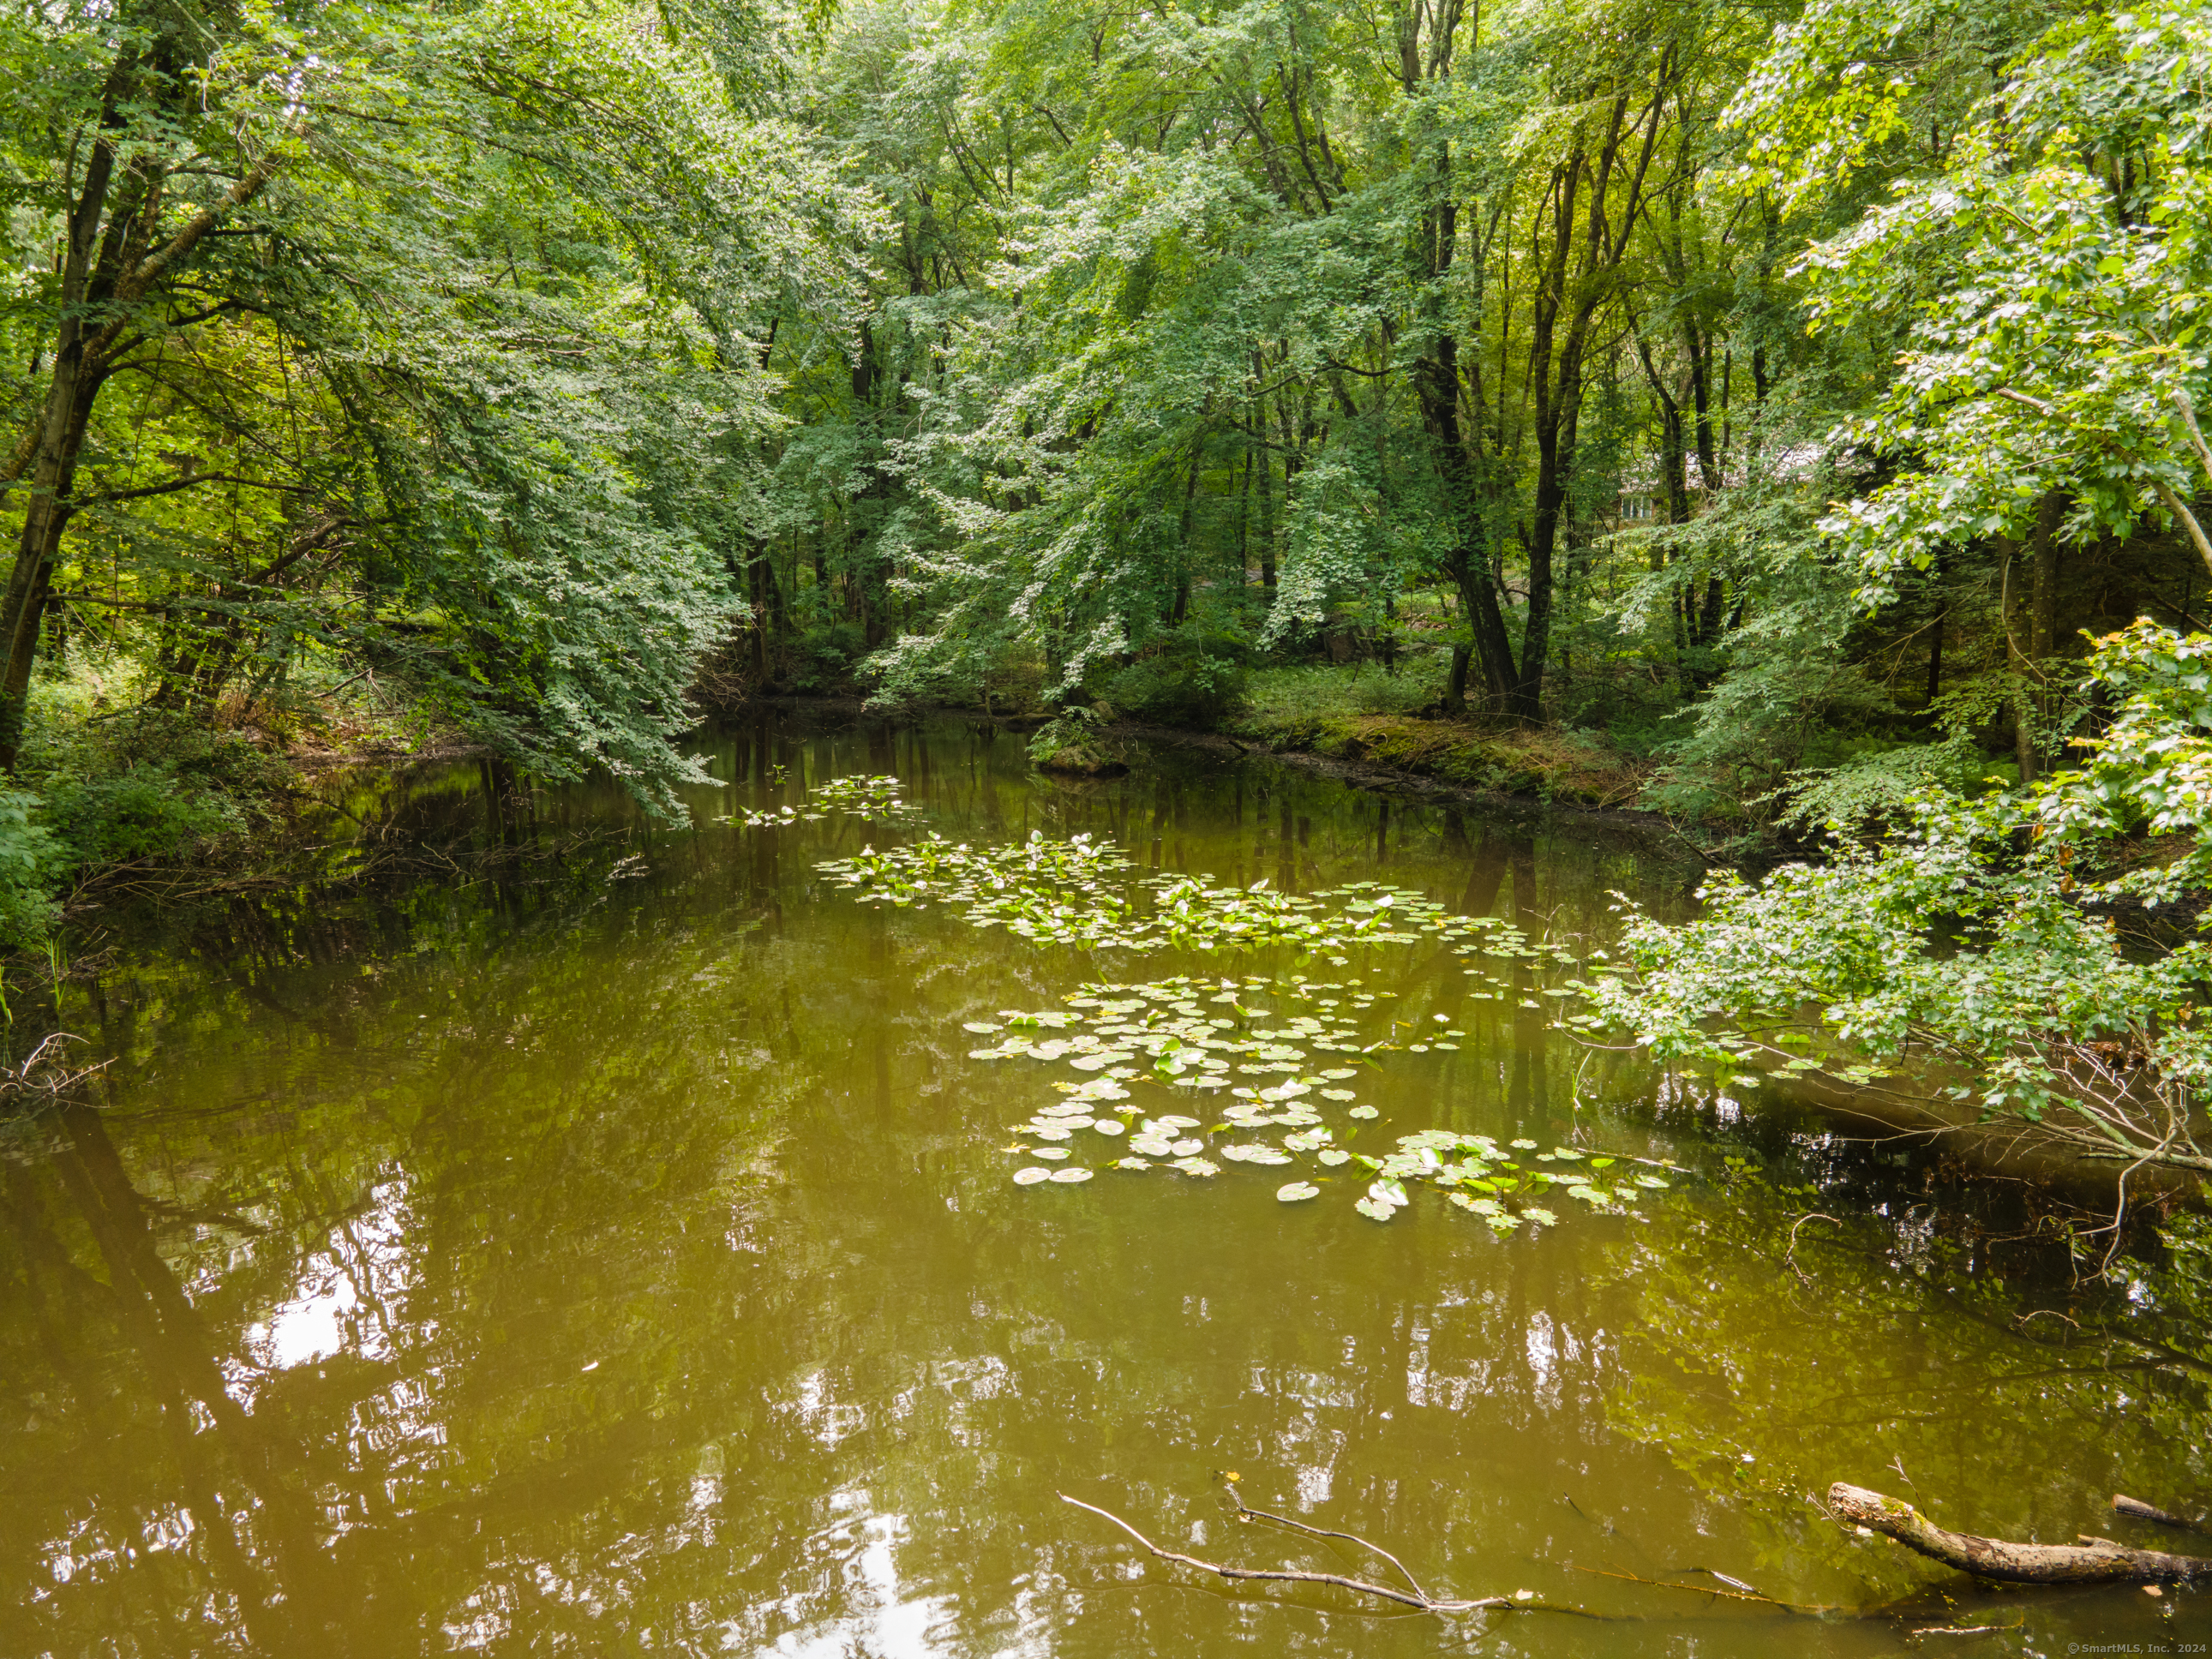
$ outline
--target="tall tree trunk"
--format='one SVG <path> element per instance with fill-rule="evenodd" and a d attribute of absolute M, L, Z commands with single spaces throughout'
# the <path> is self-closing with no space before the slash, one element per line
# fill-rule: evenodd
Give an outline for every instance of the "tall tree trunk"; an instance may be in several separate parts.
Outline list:
<path fill-rule="evenodd" d="M 1472 654 L 1480 665 L 1488 700 L 1495 705 L 1506 700 L 1519 677 L 1486 539 L 1484 511 L 1476 471 L 1459 415 L 1461 384 L 1456 336 L 1431 316 L 1429 347 L 1417 364 L 1414 376 L 1424 424 L 1435 448 L 1455 538 L 1443 562 L 1467 613 L 1472 636 Z M 1427 260 L 1433 280 L 1443 281 L 1456 257 L 1456 207 L 1446 195 L 1430 210 L 1425 228 Z M 1455 650 L 1454 671 L 1444 701 L 1448 713 L 1464 713 L 1468 653 Z M 1440 144 L 1436 165 L 1441 196 L 1449 182 L 1449 155 Z"/>
<path fill-rule="evenodd" d="M 104 92 L 101 130 L 94 138 L 82 187 L 67 219 L 60 319 L 51 374 L 41 410 L 16 558 L 0 609 L 0 641 L 5 641 L 6 660 L 0 671 L 0 770 L 15 773 L 21 746 L 27 694 L 55 560 L 70 514 L 70 494 L 97 393 L 106 376 L 87 303 L 112 282 L 112 267 L 121 257 L 120 214 L 108 219 L 106 237 L 100 231 L 114 180 L 116 110 L 137 74 L 136 53 L 127 52 L 117 61 Z"/>
<path fill-rule="evenodd" d="M 258 195 L 276 171 L 275 151 L 247 167 L 222 198 L 196 212 L 160 249 L 149 252 L 162 205 L 161 171 L 149 161 L 116 171 L 119 111 L 139 89 L 141 58 L 135 45 L 118 55 L 103 90 L 101 118 L 87 160 L 83 183 L 68 216 L 53 365 L 39 418 L 17 556 L 0 605 L 0 638 L 7 654 L 0 672 L 0 770 L 13 774 L 19 759 L 26 706 L 56 559 L 72 511 L 76 474 L 99 392 L 111 371 L 110 360 L 129 313 L 159 282 L 179 270 L 222 218 Z M 165 33 L 155 44 L 161 84 L 179 86 L 177 40 Z"/>

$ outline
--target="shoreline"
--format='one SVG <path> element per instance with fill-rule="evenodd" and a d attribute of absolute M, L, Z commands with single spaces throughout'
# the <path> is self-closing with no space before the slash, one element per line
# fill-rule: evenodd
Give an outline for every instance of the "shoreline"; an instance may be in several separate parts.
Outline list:
<path fill-rule="evenodd" d="M 1532 820 L 1562 816 L 1608 827 L 1667 835 L 1704 863 L 1711 861 L 1666 815 L 1649 809 L 1462 781 L 1421 765 L 1392 763 L 1389 744 L 1370 744 L 1357 732 L 1346 735 L 1341 745 L 1352 752 L 1331 753 L 1302 741 L 1273 741 L 1249 733 L 1116 720 L 1098 731 L 1104 742 L 1134 740 L 1273 762 L 1367 791 L 1403 796 L 1426 803 L 1467 805 L 1498 816 Z M 854 696 L 784 694 L 761 697 L 716 716 L 720 721 L 738 722 L 752 709 L 799 714 L 819 714 L 894 725 L 931 717 L 953 718 L 1019 732 L 1035 731 L 1051 718 L 1042 714 L 1002 714 L 954 705 L 927 705 L 892 710 L 869 708 L 866 699 Z M 1493 737 L 1457 722 L 1402 717 L 1379 717 L 1367 725 L 1394 737 L 1413 732 L 1438 741 L 1424 754 L 1449 753 L 1455 738 L 1490 763 L 1497 750 L 1484 740 Z"/>

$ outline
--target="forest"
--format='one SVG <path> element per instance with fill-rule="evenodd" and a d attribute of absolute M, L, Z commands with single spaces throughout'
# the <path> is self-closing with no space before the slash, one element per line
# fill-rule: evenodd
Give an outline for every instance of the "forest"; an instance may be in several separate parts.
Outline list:
<path fill-rule="evenodd" d="M 650 799 L 688 774 L 681 738 L 706 708 L 769 690 L 1216 724 L 1252 702 L 1252 675 L 1310 664 L 1372 667 L 1316 697 L 1584 735 L 1644 762 L 1642 804 L 1738 825 L 1778 818 L 1815 778 L 2023 787 L 2060 769 L 2195 626 L 2212 552 L 2195 508 L 2212 485 L 2201 428 L 2206 33 L 2197 14 L 2049 5 L 1547 6 L 1246 7 L 1215 11 L 872 5 L 790 15 L 738 5 L 202 8 L 163 3 L 21 10 L 7 24 L 6 514 L 15 535 L 0 748 L 23 813 L 96 854 L 121 780 L 150 768 L 221 774 L 211 738 L 247 732 L 265 750 L 380 721 L 475 744 L 532 776 L 605 769 Z"/>

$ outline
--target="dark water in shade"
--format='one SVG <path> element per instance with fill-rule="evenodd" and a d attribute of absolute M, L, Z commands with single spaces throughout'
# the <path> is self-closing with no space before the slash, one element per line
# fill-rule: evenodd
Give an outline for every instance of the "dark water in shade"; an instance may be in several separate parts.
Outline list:
<path fill-rule="evenodd" d="M 1431 943 L 1362 953 L 1352 964 L 1081 956 L 975 928 L 945 911 L 865 908 L 812 870 L 888 832 L 843 820 L 748 832 L 708 822 L 794 779 L 892 770 L 957 838 L 1092 830 L 1115 836 L 1144 866 L 1307 890 L 1375 878 L 1582 945 L 1607 926 L 1611 890 L 1679 905 L 1692 876 L 1663 843 L 1626 840 L 1585 820 L 1492 821 L 1364 794 L 1260 763 L 1163 752 L 1112 783 L 1067 785 L 1027 775 L 1018 738 L 951 724 L 894 734 L 764 727 L 723 740 L 696 833 L 647 826 L 613 796 L 581 790 L 542 795 L 523 838 L 605 831 L 556 863 L 462 854 L 489 828 L 472 767 L 362 789 L 340 803 L 374 846 L 442 844 L 411 878 L 172 909 L 151 939 L 70 985 L 60 1013 L 112 1064 L 76 1104 L 15 1124 L 0 1139 L 0 1655 L 1862 1655 L 1899 1651 L 1942 1622 L 2020 1627 L 1987 1638 L 1923 1637 L 1922 1651 L 2067 1653 L 2070 1644 L 2201 1643 L 2212 1627 L 2203 1599 L 2135 1590 L 1976 1592 L 1883 1541 L 1845 1536 L 1807 1496 L 1846 1479 L 1916 1498 L 1947 1525 L 2051 1541 L 2077 1532 L 2152 1542 L 2104 1508 L 2121 1490 L 2172 1508 L 2212 1498 L 2203 1296 L 2160 1253 L 2076 1285 L 2049 1222 L 2017 1194 L 1963 1183 L 1911 1152 L 1855 1147 L 1817 1127 L 1662 1081 L 1554 1036 L 1516 999 L 1476 1003 L 1459 960 Z M 1230 1167 L 1208 1183 L 1106 1171 L 1085 1187 L 1016 1188 L 1007 1130 L 1065 1073 L 1029 1060 L 977 1062 L 959 1024 L 1005 1008 L 1051 1006 L 1085 980 L 1176 972 L 1356 974 L 1469 1034 L 1458 1052 L 1401 1055 L 1368 1091 L 1376 1139 L 1443 1126 L 1551 1146 L 1577 1132 L 1700 1171 L 1614 1217 L 1562 1200 L 1560 1225 L 1502 1240 L 1431 1192 L 1389 1225 L 1353 1212 L 1350 1182 L 1299 1206 L 1276 1203 L 1287 1171 Z M 1467 1596 L 1522 1590 L 1603 1616 L 1392 1617 L 1324 1589 L 1269 1595 L 1146 1561 L 1066 1492 L 1123 1515 L 1158 1540 L 1208 1559 L 1376 1571 L 1357 1554 L 1237 1524 L 1214 1473 L 1234 1469 L 1250 1502 L 1387 1542 L 1431 1588 Z M 1634 1583 L 1710 1569 L 1772 1596 L 1883 1616 L 1802 1615 Z"/>

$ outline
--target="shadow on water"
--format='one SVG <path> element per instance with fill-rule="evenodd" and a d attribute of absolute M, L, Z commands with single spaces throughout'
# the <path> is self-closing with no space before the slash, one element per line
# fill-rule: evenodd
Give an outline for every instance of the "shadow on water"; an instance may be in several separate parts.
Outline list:
<path fill-rule="evenodd" d="M 811 781 L 886 771 L 955 840 L 1109 835 L 1144 868 L 1309 892 L 1347 880 L 1388 881 L 1580 948 L 1604 937 L 1611 892 L 1679 906 L 1696 873 L 1618 826 L 1568 817 L 1508 823 L 1213 756 L 1162 752 L 1110 782 L 1030 775 L 1018 736 L 963 724 L 817 729 L 774 720 L 721 735 L 690 827 L 657 825 L 599 787 L 528 792 L 474 764 L 332 786 L 326 881 L 170 897 L 64 996 L 60 1017 L 108 1066 L 63 1107 L 15 1121 L 0 1146 L 0 1552 L 6 1653 L 727 1652 L 799 1656 L 1206 1653 L 1877 1654 L 1917 1624 L 2021 1622 L 2030 1645 L 2166 1640 L 2204 1623 L 2188 1595 L 1983 1596 L 1888 1546 L 1844 1536 L 1808 1499 L 1837 1479 L 1900 1492 L 1950 1526 L 2046 1540 L 2112 1531 L 2112 1490 L 2185 1509 L 2203 1502 L 2207 1308 L 2185 1261 L 2153 1247 L 2087 1281 L 2032 1193 L 1568 1043 L 1547 1024 L 1526 963 L 1484 977 L 1429 939 L 1333 963 L 1266 953 L 1220 962 L 1037 946 L 933 908 L 860 907 L 815 865 L 915 831 L 836 817 L 754 830 L 715 820 L 797 802 Z M 1352 1181 L 1285 1206 L 1265 1170 L 1016 1188 L 1008 1127 L 1049 1097 L 1041 1065 L 972 1060 L 962 1022 L 1055 1005 L 1084 981 L 1200 972 L 1278 975 L 1277 1002 L 1389 993 L 1372 1018 L 1458 1032 L 1458 1048 L 1397 1056 L 1369 1088 L 1378 1139 L 1429 1127 L 1673 1159 L 1693 1172 L 1627 1214 L 1574 1213 L 1504 1238 L 1428 1192 L 1387 1226 L 1353 1213 Z M 1387 1540 L 1433 1586 L 1470 1595 L 1525 1589 L 1618 1618 L 1385 1619 L 1320 1591 L 1281 1604 L 1157 1566 L 1054 1495 L 1072 1491 L 1200 1557 L 1346 1570 L 1327 1549 L 1238 1527 L 1215 1478 L 1233 1468 L 1253 1502 Z M 1631 1581 L 1719 1571 L 1787 1601 L 1867 1607 L 1917 1595 L 1905 1618 L 1802 1620 Z"/>

